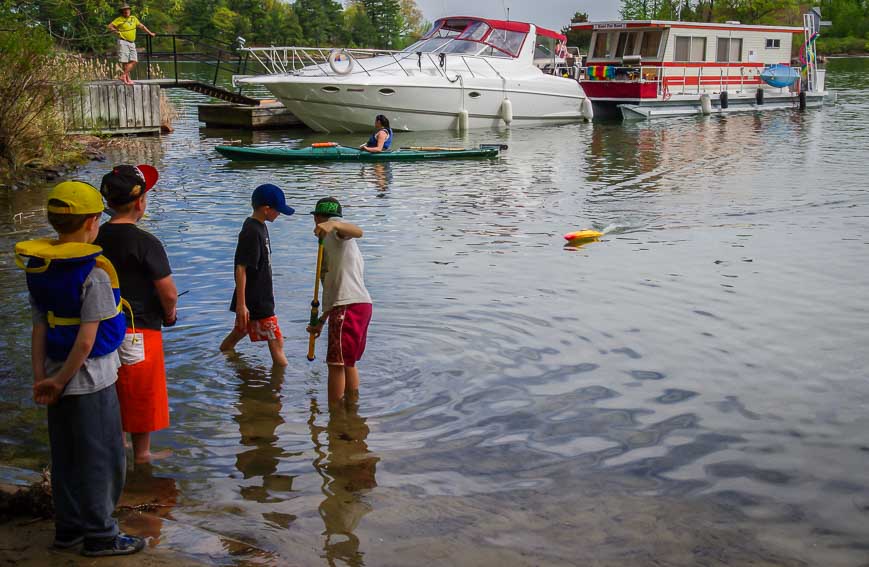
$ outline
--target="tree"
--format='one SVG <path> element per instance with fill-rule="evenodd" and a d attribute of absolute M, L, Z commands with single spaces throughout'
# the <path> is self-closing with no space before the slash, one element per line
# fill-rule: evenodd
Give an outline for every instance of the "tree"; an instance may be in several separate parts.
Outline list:
<path fill-rule="evenodd" d="M 581 53 L 587 53 L 590 46 L 590 41 L 592 32 L 586 31 L 571 30 L 571 26 L 565 26 L 561 31 L 567 38 L 567 45 L 573 47 L 578 47 Z M 576 12 L 571 20 L 571 24 L 583 23 L 589 21 L 589 17 L 587 13 L 583 12 Z"/>
<path fill-rule="evenodd" d="M 315 46 L 340 43 L 343 35 L 343 12 L 341 4 L 332 0 L 296 0 L 293 6 L 294 11 L 297 17 L 305 38 L 307 42 Z"/>
<path fill-rule="evenodd" d="M 365 8 L 365 12 L 374 28 L 376 40 L 375 47 L 394 49 L 400 46 L 404 24 L 401 7 L 399 0 L 359 0 Z"/>
<path fill-rule="evenodd" d="M 423 36 L 430 26 L 430 23 L 424 20 L 423 15 L 417 6 L 415 0 L 400 0 L 400 10 L 403 22 L 402 36 L 405 44 L 413 43 Z"/>
<path fill-rule="evenodd" d="M 365 6 L 359 1 L 354 1 L 344 10 L 344 22 L 345 34 L 351 47 L 358 47 L 365 48 L 373 46 L 377 40 L 376 30 L 368 16 L 365 10 Z"/>

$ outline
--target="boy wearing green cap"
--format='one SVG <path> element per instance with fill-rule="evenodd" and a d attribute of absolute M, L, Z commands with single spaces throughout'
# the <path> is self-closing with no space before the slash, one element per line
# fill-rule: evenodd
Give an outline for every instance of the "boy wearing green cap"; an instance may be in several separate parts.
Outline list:
<path fill-rule="evenodd" d="M 358 398 L 359 376 L 356 364 L 361 358 L 365 350 L 368 328 L 372 314 L 372 301 L 363 281 L 364 262 L 355 240 L 363 236 L 362 228 L 342 220 L 342 206 L 334 197 L 319 199 L 312 213 L 315 225 L 314 233 L 323 241 L 323 264 L 322 268 L 323 288 L 323 314 L 317 327 L 308 326 L 308 332 L 319 335 L 324 324 L 328 319 L 329 326 L 327 354 L 328 376 L 328 397 L 330 405 L 340 402 L 352 403 Z"/>
<path fill-rule="evenodd" d="M 55 512 L 55 548 L 70 548 L 84 543 L 82 554 L 89 556 L 124 555 L 138 552 L 145 546 L 142 539 L 121 534 L 112 515 L 124 484 L 125 462 L 119 404 L 115 387 L 119 362 L 117 350 L 125 334 L 118 279 L 112 264 L 101 255 L 102 249 L 92 244 L 98 234 L 103 202 L 98 190 L 86 183 L 71 181 L 59 184 L 50 192 L 47 204 L 48 220 L 59 236 L 56 240 L 44 239 L 21 242 L 15 246 L 16 264 L 25 270 L 33 315 L 32 348 L 33 393 L 35 402 L 48 406 L 52 493 Z"/>

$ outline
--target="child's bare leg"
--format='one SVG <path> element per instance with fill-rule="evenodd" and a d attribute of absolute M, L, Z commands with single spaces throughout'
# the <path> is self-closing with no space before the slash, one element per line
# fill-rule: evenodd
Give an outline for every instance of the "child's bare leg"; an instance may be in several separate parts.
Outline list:
<path fill-rule="evenodd" d="M 150 432 L 143 433 L 131 433 L 135 464 L 147 463 L 157 459 L 165 458 L 172 454 L 169 450 L 152 453 L 150 449 Z"/>
<path fill-rule="evenodd" d="M 273 363 L 276 366 L 288 366 L 288 361 L 283 350 L 284 342 L 282 338 L 268 340 L 268 344 Z"/>
<path fill-rule="evenodd" d="M 237 329 L 238 328 L 233 328 L 229 335 L 224 339 L 220 346 L 220 350 L 223 351 L 233 350 L 239 341 L 244 338 L 245 334 Z"/>
<path fill-rule="evenodd" d="M 359 382 L 359 374 L 357 369 L 354 365 L 353 367 L 345 367 L 345 396 L 353 392 L 358 398 Z"/>
<path fill-rule="evenodd" d="M 345 367 L 342 365 L 330 365 L 328 367 L 328 399 L 330 405 L 337 404 L 345 394 Z"/>

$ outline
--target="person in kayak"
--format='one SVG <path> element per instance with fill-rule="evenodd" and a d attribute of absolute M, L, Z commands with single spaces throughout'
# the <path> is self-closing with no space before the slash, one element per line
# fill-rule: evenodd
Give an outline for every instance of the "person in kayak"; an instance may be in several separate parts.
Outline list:
<path fill-rule="evenodd" d="M 381 114 L 376 116 L 375 121 L 375 131 L 369 139 L 368 142 L 360 147 L 361 151 L 366 151 L 370 153 L 379 153 L 389 150 L 391 146 L 393 136 L 393 132 L 389 124 L 389 120 Z"/>

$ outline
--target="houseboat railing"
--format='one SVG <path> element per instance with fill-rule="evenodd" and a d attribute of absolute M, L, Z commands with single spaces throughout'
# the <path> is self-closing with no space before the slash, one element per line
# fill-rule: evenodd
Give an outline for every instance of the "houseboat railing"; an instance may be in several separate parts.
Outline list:
<path fill-rule="evenodd" d="M 584 80 L 598 82 L 612 82 L 650 84 L 655 84 L 658 96 L 668 97 L 674 94 L 700 94 L 712 87 L 717 86 L 719 93 L 733 86 L 739 86 L 736 92 L 743 93 L 748 85 L 753 88 L 760 85 L 760 66 L 734 66 L 718 68 L 718 78 L 701 66 L 695 68 L 683 67 L 676 69 L 660 66 L 600 66 L 590 65 L 583 69 Z M 738 68 L 738 75 L 734 73 Z"/>

